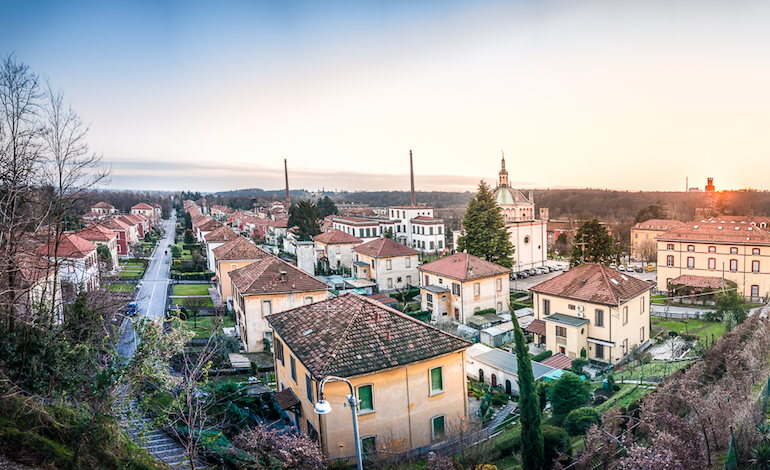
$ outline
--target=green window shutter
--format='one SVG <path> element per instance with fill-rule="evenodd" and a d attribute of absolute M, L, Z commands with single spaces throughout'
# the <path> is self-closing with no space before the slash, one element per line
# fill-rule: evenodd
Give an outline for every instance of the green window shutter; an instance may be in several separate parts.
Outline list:
<path fill-rule="evenodd" d="M 358 388 L 358 393 L 360 402 L 359 407 L 360 411 L 373 410 L 372 385 L 366 385 Z"/>
<path fill-rule="evenodd" d="M 431 392 L 443 391 L 443 383 L 442 370 L 440 367 L 431 370 Z"/>
<path fill-rule="evenodd" d="M 433 419 L 433 439 L 439 439 L 443 436 L 444 432 L 444 420 L 445 420 L 444 416 L 440 416 Z"/>

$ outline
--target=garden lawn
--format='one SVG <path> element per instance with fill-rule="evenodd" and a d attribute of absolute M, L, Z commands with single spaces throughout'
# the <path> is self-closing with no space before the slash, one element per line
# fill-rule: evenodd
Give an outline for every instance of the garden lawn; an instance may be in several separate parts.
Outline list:
<path fill-rule="evenodd" d="M 217 321 L 221 318 L 224 320 L 219 328 L 220 332 L 222 328 L 235 327 L 233 319 L 229 317 L 216 317 L 206 316 L 197 318 L 197 328 L 194 327 L 195 323 L 192 318 L 184 322 L 183 321 L 183 326 L 188 329 L 195 332 L 195 338 L 206 338 L 211 336 L 213 326 L 215 321 Z"/>
<path fill-rule="evenodd" d="M 124 271 L 120 273 L 119 272 L 118 279 L 123 280 L 136 280 L 140 278 L 141 278 L 142 272 L 136 271 Z"/>
<path fill-rule="evenodd" d="M 130 283 L 115 283 L 109 286 L 109 290 L 112 292 L 126 293 L 130 293 L 134 291 L 136 284 Z"/>
<path fill-rule="evenodd" d="M 186 297 L 175 297 L 172 299 L 172 303 L 173 303 L 180 306 L 180 307 L 184 307 L 185 305 L 185 301 Z M 210 297 L 206 297 L 208 298 L 202 298 L 204 303 L 200 306 L 203 308 L 209 308 L 213 307 L 213 303 Z"/>
<path fill-rule="evenodd" d="M 678 334 L 688 334 L 701 337 L 705 339 L 706 337 L 710 338 L 713 333 L 716 340 L 724 334 L 724 325 L 720 322 L 712 322 L 704 320 L 685 320 L 675 319 L 653 318 L 651 320 L 653 327 L 657 327 L 676 332 Z"/>
<path fill-rule="evenodd" d="M 643 374 L 641 365 L 626 369 L 622 371 L 617 371 L 615 374 L 616 379 L 639 381 L 641 378 L 644 381 L 650 381 L 650 378 L 655 378 L 654 382 L 667 377 L 676 371 L 688 365 L 691 361 L 681 361 L 669 363 L 662 361 L 654 361 L 648 364 L 645 364 Z"/>
<path fill-rule="evenodd" d="M 176 284 L 173 289 L 173 296 L 178 296 L 209 295 L 208 289 L 212 286 L 208 284 Z"/>

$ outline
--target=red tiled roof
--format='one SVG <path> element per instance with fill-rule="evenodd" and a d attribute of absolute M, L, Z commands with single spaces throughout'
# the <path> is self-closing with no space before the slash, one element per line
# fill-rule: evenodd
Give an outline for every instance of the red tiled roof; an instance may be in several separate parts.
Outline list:
<path fill-rule="evenodd" d="M 419 252 L 406 246 L 387 238 L 379 238 L 377 239 L 354 247 L 353 250 L 358 253 L 376 258 L 417 255 Z"/>
<path fill-rule="evenodd" d="M 326 244 L 340 244 L 355 243 L 359 244 L 363 242 L 361 239 L 337 229 L 333 229 L 333 230 L 316 235 L 313 239 L 314 241 Z"/>
<path fill-rule="evenodd" d="M 482 259 L 466 253 L 457 253 L 423 265 L 418 268 L 419 270 L 464 281 L 500 275 L 510 273 L 510 269 Z"/>
<path fill-rule="evenodd" d="M 295 355 L 317 380 L 329 375 L 350 377 L 398 367 L 466 349 L 471 343 L 437 329 L 378 302 L 356 294 L 347 294 L 323 301 L 267 316 L 268 321 Z"/>
<path fill-rule="evenodd" d="M 432 218 L 434 217 L 423 216 L 419 216 L 411 219 L 413 221 L 431 223 L 431 222 L 438 223 L 443 221 L 442 219 Z"/>
<path fill-rule="evenodd" d="M 557 369 L 565 369 L 571 367 L 572 362 L 571 358 L 561 353 L 558 353 L 551 356 L 540 362 L 541 364 Z"/>
<path fill-rule="evenodd" d="M 26 252 L 20 252 L 16 257 L 16 263 L 27 285 L 33 285 L 55 272 L 55 265 L 49 260 L 39 254 Z"/>
<path fill-rule="evenodd" d="M 37 253 L 48 256 L 54 256 L 68 258 L 82 258 L 88 255 L 96 249 L 96 245 L 74 234 L 69 233 L 62 235 L 57 247 L 55 240 L 50 240 L 49 243 L 44 245 L 38 249 Z"/>
<path fill-rule="evenodd" d="M 636 224 L 632 229 L 643 230 L 666 230 L 666 231 L 679 226 L 683 224 L 683 222 L 677 220 L 663 219 L 652 219 Z"/>
<path fill-rule="evenodd" d="M 225 242 L 233 240 L 237 237 L 242 238 L 228 226 L 222 225 L 205 235 L 204 238 L 207 242 Z"/>
<path fill-rule="evenodd" d="M 130 215 L 122 215 L 117 217 L 115 217 L 119 220 L 130 226 L 134 226 L 142 222 L 141 221 L 141 220 L 136 219 L 134 216 Z"/>
<path fill-rule="evenodd" d="M 89 225 L 78 233 L 77 235 L 86 240 L 91 241 L 101 241 L 106 242 L 114 238 L 117 238 L 117 234 L 112 230 L 100 224 L 93 223 Z"/>
<path fill-rule="evenodd" d="M 114 206 L 102 201 L 92 206 L 92 208 L 107 209 L 114 209 Z"/>
<path fill-rule="evenodd" d="M 100 224 L 109 229 L 113 231 L 125 231 L 130 225 L 123 221 L 118 218 L 113 217 L 100 222 Z"/>
<path fill-rule="evenodd" d="M 651 289 L 652 285 L 635 277 L 618 272 L 609 267 L 593 263 L 585 263 L 530 288 L 530 291 L 594 303 L 617 306 L 621 301 L 625 301 Z"/>
<path fill-rule="evenodd" d="M 206 217 L 206 220 L 200 221 L 202 222 L 196 225 L 199 231 L 204 232 L 202 231 L 210 232 L 223 225 L 222 223 L 212 218 Z"/>
<path fill-rule="evenodd" d="M 252 260 L 261 259 L 268 256 L 272 256 L 264 250 L 258 247 L 245 237 L 239 236 L 231 241 L 214 249 L 213 252 L 217 260 Z"/>
<path fill-rule="evenodd" d="M 686 223 L 658 236 L 656 240 L 676 241 L 711 242 L 717 243 L 722 242 L 736 244 L 770 244 L 770 236 L 765 229 L 761 229 L 759 225 L 767 222 L 767 218 L 741 217 L 734 216 L 730 217 L 725 216 Z"/>
<path fill-rule="evenodd" d="M 535 319 L 526 327 L 524 331 L 535 334 L 544 335 L 546 334 L 546 326 L 545 322 L 541 320 Z"/>
<path fill-rule="evenodd" d="M 244 267 L 230 272 L 231 281 L 238 289 L 242 295 L 259 295 L 292 292 L 319 291 L 329 289 L 326 284 L 302 270 L 281 260 L 277 257 L 271 255 Z M 285 280 L 280 279 L 282 270 L 285 274 Z"/>
<path fill-rule="evenodd" d="M 140 203 L 135 205 L 130 209 L 145 210 L 150 210 L 154 209 L 149 205 L 145 203 Z"/>
<path fill-rule="evenodd" d="M 688 287 L 705 288 L 710 288 L 714 290 L 722 289 L 723 285 L 729 288 L 737 286 L 735 282 L 730 280 L 724 280 L 720 277 L 713 277 L 693 275 L 682 275 L 672 280 L 667 284 L 676 285 L 683 285 Z"/>

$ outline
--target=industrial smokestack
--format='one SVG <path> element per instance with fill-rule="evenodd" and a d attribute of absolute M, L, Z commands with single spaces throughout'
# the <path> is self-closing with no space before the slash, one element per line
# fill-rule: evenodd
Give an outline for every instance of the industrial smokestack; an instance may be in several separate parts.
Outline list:
<path fill-rule="evenodd" d="M 287 161 L 288 160 L 284 159 L 285 169 L 285 181 L 286 195 L 285 193 L 286 199 L 286 212 L 287 210 L 287 213 L 291 206 L 289 191 L 288 172 L 287 165 Z"/>
<path fill-rule="evenodd" d="M 414 182 L 413 161 L 412 155 L 412 151 L 410 149 L 410 168 L 411 190 L 411 204 L 412 206 L 416 206 L 415 188 Z"/>

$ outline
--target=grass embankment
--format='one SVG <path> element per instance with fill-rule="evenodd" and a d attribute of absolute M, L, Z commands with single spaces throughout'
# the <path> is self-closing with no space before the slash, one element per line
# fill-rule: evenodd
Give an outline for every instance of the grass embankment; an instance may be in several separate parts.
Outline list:
<path fill-rule="evenodd" d="M 651 318 L 652 328 L 664 329 L 668 331 L 673 331 L 680 335 L 687 334 L 698 336 L 705 339 L 713 334 L 716 340 L 724 334 L 724 324 L 720 322 L 714 322 L 703 320 L 698 320 L 692 319 L 688 320 L 678 319 Z"/>
<path fill-rule="evenodd" d="M 182 323 L 183 327 L 194 332 L 195 334 L 195 338 L 207 338 L 212 335 L 214 325 L 221 320 L 221 324 L 217 331 L 221 331 L 223 328 L 234 327 L 235 325 L 233 319 L 229 317 L 216 317 L 206 316 L 204 317 L 199 317 L 195 320 L 191 319 L 187 320 Z"/>
<path fill-rule="evenodd" d="M 210 295 L 208 290 L 212 286 L 208 284 L 176 284 L 173 289 L 173 296 L 185 296 L 206 295 Z"/>
<path fill-rule="evenodd" d="M 603 413 L 616 406 L 619 407 L 626 407 L 631 403 L 650 392 L 651 389 L 632 384 L 623 384 L 618 392 L 617 392 L 605 402 L 593 408 L 601 413 Z"/>

